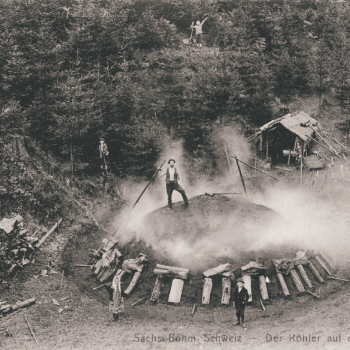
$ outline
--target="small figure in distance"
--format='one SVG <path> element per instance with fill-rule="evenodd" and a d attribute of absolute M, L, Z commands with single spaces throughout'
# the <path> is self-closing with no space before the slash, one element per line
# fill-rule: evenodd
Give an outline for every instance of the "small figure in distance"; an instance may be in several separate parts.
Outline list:
<path fill-rule="evenodd" d="M 208 15 L 201 23 L 198 19 L 195 26 L 193 21 L 190 27 L 192 31 L 194 29 L 196 30 L 196 34 L 195 35 L 196 39 L 197 47 L 202 47 L 203 40 L 202 27 L 204 23 L 208 18 Z"/>
<path fill-rule="evenodd" d="M 109 155 L 108 148 L 103 137 L 100 137 L 99 140 L 99 149 L 100 161 L 100 165 L 102 173 L 102 175 L 107 175 L 107 164 L 106 157 Z"/>
<path fill-rule="evenodd" d="M 161 176 L 167 175 L 166 176 L 166 187 L 168 199 L 168 203 L 169 209 L 170 211 L 172 208 L 172 194 L 174 190 L 178 191 L 182 196 L 186 206 L 188 206 L 189 202 L 184 189 L 177 183 L 180 179 L 179 174 L 177 170 L 174 165 L 175 164 L 175 160 L 174 159 L 170 159 L 167 163 L 171 166 L 167 168 L 165 172 L 160 175 Z"/>

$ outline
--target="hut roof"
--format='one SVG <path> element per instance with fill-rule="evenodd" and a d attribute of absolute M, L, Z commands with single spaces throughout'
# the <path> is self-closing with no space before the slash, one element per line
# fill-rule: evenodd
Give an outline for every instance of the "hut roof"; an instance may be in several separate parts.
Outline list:
<path fill-rule="evenodd" d="M 263 132 L 271 129 L 277 125 L 281 125 L 288 130 L 298 136 L 301 140 L 305 141 L 309 141 L 308 137 L 312 137 L 314 131 L 311 126 L 320 125 L 316 120 L 304 112 L 299 112 L 296 114 L 288 114 L 280 118 L 273 120 L 259 128 L 256 134 L 255 134 L 248 139 L 249 141 L 260 135 Z M 309 125 L 307 126 L 301 126 L 303 125 Z"/>

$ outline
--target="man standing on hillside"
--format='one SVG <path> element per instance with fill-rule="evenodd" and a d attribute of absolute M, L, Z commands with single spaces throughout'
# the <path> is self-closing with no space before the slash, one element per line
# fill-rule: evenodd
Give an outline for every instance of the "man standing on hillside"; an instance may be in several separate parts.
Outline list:
<path fill-rule="evenodd" d="M 102 172 L 102 175 L 107 175 L 107 164 L 106 157 L 109 155 L 108 148 L 103 137 L 100 137 L 99 142 L 99 146 L 100 164 Z"/>
<path fill-rule="evenodd" d="M 195 23 L 197 24 L 195 26 L 193 21 L 190 27 L 192 31 L 194 28 L 196 31 L 196 35 L 195 33 L 196 39 L 197 47 L 202 47 L 203 37 L 202 31 L 202 27 L 204 23 L 208 18 L 207 16 L 201 23 L 199 20 Z"/>
<path fill-rule="evenodd" d="M 186 206 L 188 206 L 189 202 L 184 189 L 177 183 L 180 179 L 179 174 L 177 170 L 174 165 L 176 160 L 172 159 L 171 158 L 168 162 L 169 166 L 170 165 L 165 172 L 160 175 L 161 176 L 167 175 L 166 176 L 166 187 L 168 198 L 168 203 L 169 209 L 172 209 L 172 194 L 174 190 L 178 191 L 182 196 Z"/>
<path fill-rule="evenodd" d="M 238 278 L 237 283 L 237 285 L 234 291 L 233 298 L 233 302 L 234 300 L 236 310 L 236 314 L 238 321 L 236 325 L 240 325 L 241 323 L 240 321 L 242 321 L 242 328 L 246 328 L 244 322 L 244 316 L 245 306 L 249 298 L 249 295 L 247 290 L 244 286 L 244 282 L 242 278 Z"/>

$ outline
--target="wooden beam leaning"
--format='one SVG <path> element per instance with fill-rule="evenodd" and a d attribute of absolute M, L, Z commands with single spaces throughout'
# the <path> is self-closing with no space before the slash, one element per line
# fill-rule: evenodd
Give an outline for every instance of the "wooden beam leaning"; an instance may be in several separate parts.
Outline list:
<path fill-rule="evenodd" d="M 290 274 L 297 289 L 299 293 L 305 293 L 305 291 L 304 286 L 303 286 L 301 281 L 298 276 L 296 271 L 293 269 L 291 269 L 290 272 Z"/>
<path fill-rule="evenodd" d="M 312 285 L 305 271 L 305 270 L 302 265 L 296 265 L 296 266 L 300 273 L 304 281 L 309 288 L 312 288 Z"/>

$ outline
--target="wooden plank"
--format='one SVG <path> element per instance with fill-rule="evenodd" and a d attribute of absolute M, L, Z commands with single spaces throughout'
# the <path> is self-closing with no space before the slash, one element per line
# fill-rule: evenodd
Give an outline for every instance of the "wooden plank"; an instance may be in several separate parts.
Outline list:
<path fill-rule="evenodd" d="M 184 284 L 184 280 L 176 278 L 174 278 L 172 282 L 172 286 L 170 292 L 168 302 L 177 304 L 180 303 L 182 292 Z"/>
<path fill-rule="evenodd" d="M 228 278 L 224 277 L 223 279 L 222 277 L 222 295 L 221 304 L 227 305 L 230 303 L 231 289 L 231 280 Z"/>
<path fill-rule="evenodd" d="M 244 287 L 247 289 L 249 296 L 248 302 L 252 302 L 252 293 L 251 280 L 251 276 L 249 275 L 245 275 L 243 276 L 242 277 L 242 278 L 244 282 Z"/>
<path fill-rule="evenodd" d="M 269 298 L 267 288 L 265 277 L 264 275 L 260 275 L 259 278 L 259 283 L 261 298 L 263 300 L 268 300 Z"/>
<path fill-rule="evenodd" d="M 202 296 L 202 304 L 204 304 L 206 305 L 210 303 L 210 297 L 212 289 L 212 279 L 210 278 L 205 278 L 204 280 Z"/>

